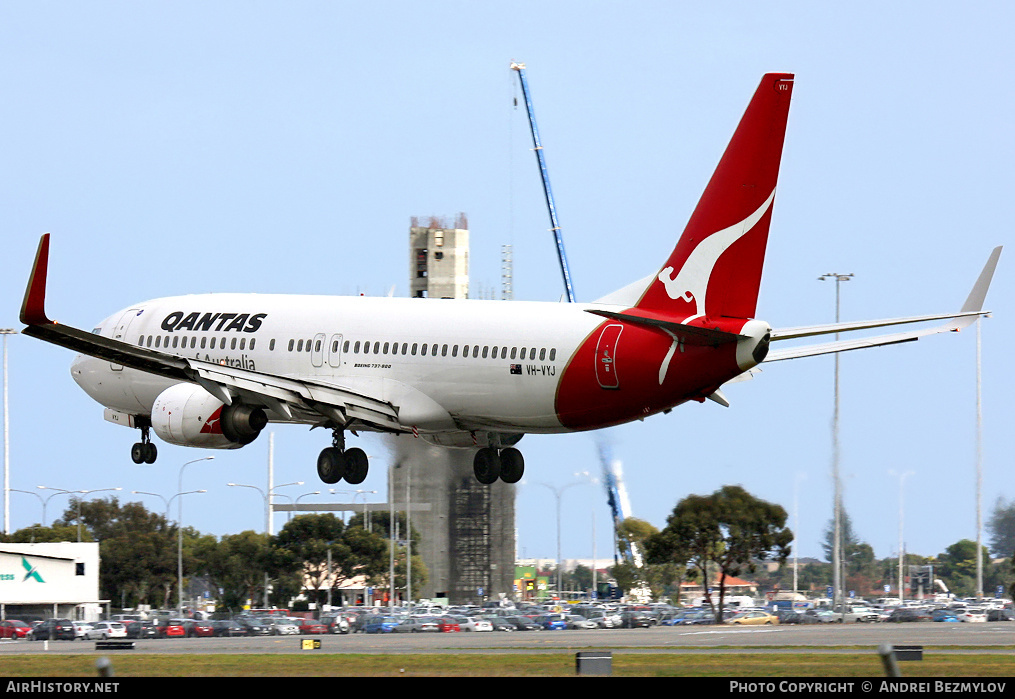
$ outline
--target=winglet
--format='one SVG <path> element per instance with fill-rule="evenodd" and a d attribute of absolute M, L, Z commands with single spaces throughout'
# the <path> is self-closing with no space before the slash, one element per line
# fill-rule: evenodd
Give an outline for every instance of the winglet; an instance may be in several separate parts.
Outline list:
<path fill-rule="evenodd" d="M 21 310 L 20 317 L 21 322 L 27 325 L 46 325 L 54 323 L 45 314 L 45 302 L 49 249 L 49 233 L 45 233 L 41 237 L 32 272 L 27 287 Z"/>
<path fill-rule="evenodd" d="M 971 292 L 961 310 L 963 312 L 972 312 L 982 310 L 985 297 L 1002 250 L 1002 245 L 994 248 L 988 259 Z"/>

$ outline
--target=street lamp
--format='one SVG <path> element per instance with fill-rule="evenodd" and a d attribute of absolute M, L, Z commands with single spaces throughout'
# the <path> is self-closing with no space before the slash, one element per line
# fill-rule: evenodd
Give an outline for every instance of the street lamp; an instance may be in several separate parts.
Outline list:
<path fill-rule="evenodd" d="M 178 535 L 178 612 L 182 617 L 182 588 L 183 584 L 182 567 L 182 521 L 177 521 Z M 172 500 L 183 495 L 206 493 L 205 489 L 191 491 L 179 492 L 167 499 L 160 494 L 144 491 L 132 491 L 133 494 L 142 494 L 156 496 L 163 500 L 165 507 L 165 518 L 168 524 L 168 514 Z"/>
<path fill-rule="evenodd" d="M 265 532 L 270 536 L 272 533 L 270 529 L 271 503 L 269 498 L 277 493 L 273 492 L 279 488 L 296 485 L 304 485 L 303 481 L 282 484 L 272 487 L 267 493 L 259 487 L 247 484 L 227 483 L 228 487 L 242 487 L 251 488 L 258 491 L 261 495 L 265 504 Z"/>
<path fill-rule="evenodd" d="M 903 473 L 897 473 L 894 469 L 890 469 L 888 475 L 899 476 L 899 549 L 898 572 L 898 587 L 900 603 L 904 598 L 904 578 L 903 576 L 904 564 L 904 485 L 906 478 L 916 473 L 912 469 Z"/>
<path fill-rule="evenodd" d="M 83 497 L 79 497 L 77 501 L 77 538 L 79 544 L 82 536 L 81 523 L 81 504 Z M 120 487 L 116 487 L 114 488 L 108 488 L 76 491 L 82 496 L 97 492 L 119 491 L 123 489 Z"/>
<path fill-rule="evenodd" d="M 367 517 L 367 504 L 366 499 L 364 496 L 363 505 L 363 527 L 367 532 L 372 531 L 372 527 Z M 357 489 L 353 496 L 353 503 L 355 502 L 355 498 L 360 495 L 372 494 L 376 494 L 377 490 L 369 490 Z"/>
<path fill-rule="evenodd" d="M 561 593 L 562 581 L 562 573 L 561 568 L 562 564 L 561 539 L 561 502 L 563 493 L 570 487 L 589 484 L 585 481 L 576 481 L 560 486 L 554 486 L 547 483 L 537 483 L 553 491 L 556 501 L 556 536 L 557 540 L 556 569 L 556 583 L 558 597 Z M 573 474 L 577 477 L 587 477 L 590 475 L 586 472 Z"/>
<path fill-rule="evenodd" d="M 8 366 L 7 335 L 18 334 L 16 329 L 0 329 L 0 333 L 3 337 L 3 409 L 4 419 L 3 423 L 4 439 L 4 518 L 3 529 L 5 534 L 10 534 L 10 496 L 9 441 L 9 414 L 8 391 Z"/>
<path fill-rule="evenodd" d="M 834 522 L 833 529 L 833 610 L 837 601 L 842 602 L 842 552 L 842 491 L 840 474 L 839 415 L 840 408 L 839 387 L 839 353 L 836 351 L 834 359 L 834 402 L 832 439 L 833 443 L 832 465 Z M 837 325 L 840 320 L 840 284 L 853 278 L 854 274 L 829 273 L 818 277 L 820 281 L 835 280 L 836 302 L 835 321 Z M 839 340 L 839 333 L 835 332 L 835 340 Z"/>
<path fill-rule="evenodd" d="M 56 491 L 43 500 L 43 526 L 46 526 L 46 513 L 48 501 L 57 495 L 62 494 L 70 494 L 77 491 L 74 491 L 49 487 L 40 485 L 36 487 L 40 489 Z M 28 491 L 20 491 L 24 493 Z"/>

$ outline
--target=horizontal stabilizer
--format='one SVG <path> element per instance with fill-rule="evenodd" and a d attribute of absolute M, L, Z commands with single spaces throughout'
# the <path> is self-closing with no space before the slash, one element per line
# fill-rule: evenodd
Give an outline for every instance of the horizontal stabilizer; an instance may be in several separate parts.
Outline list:
<path fill-rule="evenodd" d="M 771 340 L 775 341 L 875 328 L 940 320 L 949 320 L 944 324 L 924 329 L 851 340 L 837 340 L 832 342 L 770 351 L 764 361 L 769 362 L 914 341 L 922 337 L 943 332 L 957 332 L 973 323 L 979 317 L 990 313 L 981 309 L 1002 249 L 1000 245 L 992 251 L 973 288 L 959 312 L 870 321 L 851 322 L 773 330 Z"/>
<path fill-rule="evenodd" d="M 738 334 L 717 330 L 688 325 L 680 323 L 635 315 L 595 309 L 586 309 L 587 312 L 614 320 L 661 329 L 679 338 L 681 342 L 691 345 L 716 346 L 750 338 Z"/>

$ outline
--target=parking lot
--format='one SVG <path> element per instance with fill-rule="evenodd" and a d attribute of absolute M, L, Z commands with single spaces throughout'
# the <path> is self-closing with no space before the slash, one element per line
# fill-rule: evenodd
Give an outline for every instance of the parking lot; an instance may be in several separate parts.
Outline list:
<path fill-rule="evenodd" d="M 880 643 L 923 645 L 931 652 L 953 653 L 973 648 L 981 652 L 1011 653 L 1014 627 L 1006 623 L 976 624 L 921 624 L 863 624 L 812 626 L 735 627 L 658 627 L 629 629 L 540 631 L 521 633 L 476 633 L 360 634 L 337 635 L 143 639 L 135 641 L 131 650 L 97 651 L 94 641 L 0 641 L 0 654 L 187 653 L 364 653 L 390 654 L 411 653 L 502 653 L 544 651 L 550 652 L 573 651 L 593 648 L 620 650 L 628 652 L 692 652 L 724 650 L 787 653 L 787 647 L 833 652 L 845 648 L 870 647 L 873 653 Z M 304 640 L 320 640 L 320 648 L 304 649 Z"/>

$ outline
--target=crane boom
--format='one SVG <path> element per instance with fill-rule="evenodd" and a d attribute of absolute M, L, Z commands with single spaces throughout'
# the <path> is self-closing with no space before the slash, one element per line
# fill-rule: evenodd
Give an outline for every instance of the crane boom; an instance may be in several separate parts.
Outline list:
<path fill-rule="evenodd" d="M 518 73 L 529 122 L 536 155 L 551 223 L 551 230 L 554 236 L 558 257 L 566 293 L 570 302 L 576 302 L 561 232 L 558 220 L 542 146 L 540 140 L 531 98 L 525 74 L 525 64 L 512 62 L 510 68 Z"/>

